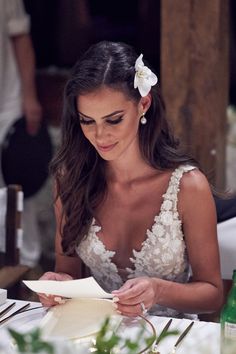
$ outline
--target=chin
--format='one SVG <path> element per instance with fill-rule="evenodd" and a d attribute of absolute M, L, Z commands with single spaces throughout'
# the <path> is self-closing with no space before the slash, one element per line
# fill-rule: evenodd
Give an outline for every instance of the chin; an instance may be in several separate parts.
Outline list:
<path fill-rule="evenodd" d="M 108 154 L 102 154 L 98 152 L 99 155 L 103 160 L 108 161 L 112 161 L 116 159 L 114 156 L 108 156 Z"/>

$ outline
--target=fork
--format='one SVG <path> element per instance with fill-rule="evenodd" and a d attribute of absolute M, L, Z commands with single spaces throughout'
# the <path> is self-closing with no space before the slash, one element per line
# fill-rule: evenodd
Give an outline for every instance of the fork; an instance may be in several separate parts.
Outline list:
<path fill-rule="evenodd" d="M 173 350 L 172 348 L 171 354 L 175 354 L 176 352 L 176 350 L 178 346 L 182 341 L 184 338 L 188 333 L 192 327 L 194 323 L 194 321 L 192 321 L 186 328 L 179 337 L 174 345 Z"/>
<path fill-rule="evenodd" d="M 14 302 L 12 303 L 1 311 L 0 313 L 0 317 L 2 317 L 7 313 L 15 306 L 16 302 Z"/>
<path fill-rule="evenodd" d="M 25 305 L 21 307 L 17 310 L 6 317 L 4 319 L 0 320 L 0 325 L 4 323 L 13 317 L 20 313 L 24 312 L 24 310 L 28 308 L 30 305 L 30 303 L 29 303 L 25 304 Z"/>
<path fill-rule="evenodd" d="M 166 324 L 157 338 L 154 343 L 151 350 L 150 349 L 149 354 L 160 354 L 160 353 L 157 348 L 158 343 L 159 343 L 163 336 L 166 332 L 170 326 L 172 322 L 172 319 L 170 319 Z"/>

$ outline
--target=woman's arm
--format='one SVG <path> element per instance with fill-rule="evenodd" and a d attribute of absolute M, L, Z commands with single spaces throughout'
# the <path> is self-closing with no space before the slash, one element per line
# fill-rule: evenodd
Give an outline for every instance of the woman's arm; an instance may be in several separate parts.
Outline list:
<path fill-rule="evenodd" d="M 79 257 L 71 257 L 63 255 L 61 244 L 61 232 L 60 234 L 61 225 L 63 226 L 63 220 L 61 224 L 62 208 L 61 202 L 59 198 L 58 198 L 55 204 L 56 229 L 55 247 L 56 255 L 56 259 L 55 272 L 48 272 L 44 273 L 40 280 L 53 280 L 60 281 L 76 279 L 81 277 L 81 262 Z M 43 305 L 49 307 L 55 305 L 59 303 L 63 303 L 64 301 L 61 297 L 50 295 L 43 294 L 39 294 L 39 299 Z"/>
<path fill-rule="evenodd" d="M 73 279 L 81 278 L 81 269 L 82 263 L 79 257 L 74 256 L 69 256 L 63 255 L 63 253 L 61 243 L 61 226 L 63 229 L 63 220 L 61 224 L 62 210 L 62 205 L 60 199 L 58 198 L 55 204 L 56 229 L 55 246 L 55 256 L 56 260 L 55 267 L 55 271 L 58 273 L 65 273 L 70 275 Z"/>
<path fill-rule="evenodd" d="M 150 308 L 156 303 L 166 307 L 170 307 L 182 312 L 194 313 L 209 312 L 217 310 L 222 305 L 222 283 L 220 273 L 219 253 L 216 230 L 216 218 L 215 205 L 209 185 L 204 175 L 199 170 L 195 170 L 184 175 L 181 181 L 179 196 L 178 210 L 183 224 L 183 228 L 188 255 L 193 274 L 191 283 L 185 284 L 178 283 L 157 278 L 149 278 L 147 277 L 128 280 L 120 290 L 114 292 L 120 300 L 118 303 L 118 310 L 127 315 L 140 314 L 141 310 L 140 303 L 143 302 L 146 308 Z"/>
<path fill-rule="evenodd" d="M 23 109 L 25 116 L 27 125 L 27 129 L 29 134 L 37 134 L 39 128 L 41 123 L 42 115 L 42 109 L 37 96 L 35 78 L 35 59 L 34 52 L 30 36 L 26 33 L 21 34 L 17 35 L 11 37 L 12 44 L 14 49 L 16 59 L 18 66 L 21 79 L 22 89 Z"/>
<path fill-rule="evenodd" d="M 158 303 L 166 303 L 177 309 L 195 313 L 204 312 L 210 312 L 219 308 L 222 303 L 222 283 L 220 273 L 220 265 L 216 226 L 216 216 L 215 205 L 209 185 L 204 175 L 199 170 L 195 170 L 185 174 L 182 179 L 180 188 L 178 209 L 182 220 L 185 239 L 189 260 L 192 270 L 192 282 L 188 284 L 179 284 L 169 282 L 162 287 L 162 291 L 159 295 Z"/>

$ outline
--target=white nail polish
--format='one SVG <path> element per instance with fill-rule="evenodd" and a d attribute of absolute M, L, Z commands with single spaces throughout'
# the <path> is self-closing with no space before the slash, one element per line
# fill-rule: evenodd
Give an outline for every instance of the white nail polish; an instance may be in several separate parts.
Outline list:
<path fill-rule="evenodd" d="M 63 299 L 61 297 L 57 296 L 55 297 L 54 298 L 55 303 L 56 302 L 59 302 Z"/>
<path fill-rule="evenodd" d="M 66 300 L 61 298 L 61 297 L 56 296 L 55 298 L 54 296 L 54 301 L 58 303 L 59 304 L 65 304 L 66 302 Z"/>
<path fill-rule="evenodd" d="M 119 302 L 119 298 L 117 296 L 113 297 L 113 300 L 112 300 L 114 303 Z"/>
<path fill-rule="evenodd" d="M 65 304 L 66 302 L 66 300 L 62 299 L 61 300 L 57 302 L 60 304 Z"/>

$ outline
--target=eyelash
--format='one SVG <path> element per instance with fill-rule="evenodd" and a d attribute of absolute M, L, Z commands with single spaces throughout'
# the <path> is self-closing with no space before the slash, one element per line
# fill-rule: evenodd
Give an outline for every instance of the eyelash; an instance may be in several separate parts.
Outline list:
<path fill-rule="evenodd" d="M 108 120 L 106 121 L 108 124 L 115 125 L 119 124 L 122 120 L 123 122 L 123 117 L 120 117 L 115 120 Z M 94 123 L 94 121 L 92 120 L 86 120 L 82 118 L 80 119 L 80 123 L 86 125 L 90 125 Z"/>

